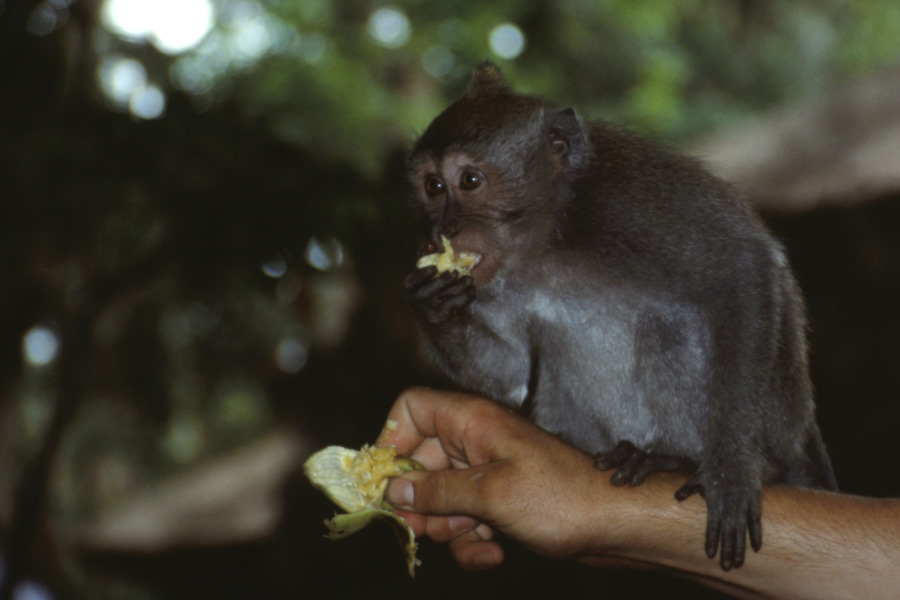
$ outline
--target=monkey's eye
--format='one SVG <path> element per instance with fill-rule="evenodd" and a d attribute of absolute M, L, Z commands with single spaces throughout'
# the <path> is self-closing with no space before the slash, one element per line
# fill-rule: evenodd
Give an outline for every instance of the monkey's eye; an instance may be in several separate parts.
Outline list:
<path fill-rule="evenodd" d="M 429 197 L 433 197 L 439 195 L 444 192 L 445 186 L 444 181 L 435 176 L 430 176 L 425 181 L 424 188 L 426 193 Z"/>
<path fill-rule="evenodd" d="M 551 145 L 552 151 L 556 154 L 561 156 L 565 154 L 568 150 L 568 144 L 566 140 L 559 138 L 551 138 Z"/>
<path fill-rule="evenodd" d="M 463 189 L 472 190 L 480 186 L 483 181 L 482 175 L 476 172 L 471 171 L 467 171 L 462 174 L 460 185 Z"/>

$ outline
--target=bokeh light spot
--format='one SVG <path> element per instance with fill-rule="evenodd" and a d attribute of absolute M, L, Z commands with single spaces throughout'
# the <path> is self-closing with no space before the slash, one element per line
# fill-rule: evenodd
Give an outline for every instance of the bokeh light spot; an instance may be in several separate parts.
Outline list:
<path fill-rule="evenodd" d="M 434 77 L 439 79 L 445 77 L 451 73 L 456 65 L 456 61 L 453 54 L 443 46 L 433 46 L 426 51 L 422 58 L 422 62 L 423 66 L 428 73 Z"/>
<path fill-rule="evenodd" d="M 153 13 L 152 3 L 144 0 L 107 0 L 103 6 L 101 17 L 103 24 L 111 31 L 125 38 L 137 41 L 145 39 L 151 32 Z"/>
<path fill-rule="evenodd" d="M 39 583 L 31 581 L 24 581 L 16 586 L 13 595 L 13 600 L 53 600 L 54 596 L 47 587 Z"/>
<path fill-rule="evenodd" d="M 129 107 L 132 114 L 138 118 L 150 120 L 158 118 L 163 114 L 166 104 L 165 96 L 160 88 L 151 84 L 135 92 L 130 100 Z"/>
<path fill-rule="evenodd" d="M 22 348 L 24 360 L 30 365 L 38 367 L 47 365 L 53 362 L 57 358 L 59 347 L 59 340 L 56 334 L 48 327 L 40 325 L 36 325 L 27 331 L 23 337 Z"/>
<path fill-rule="evenodd" d="M 285 258 L 280 254 L 276 254 L 262 264 L 261 267 L 262 272 L 267 276 L 274 279 L 279 279 L 287 273 L 288 269 L 288 264 Z"/>
<path fill-rule="evenodd" d="M 292 338 L 287 338 L 280 341 L 275 351 L 275 362 L 279 369 L 288 374 L 296 374 L 300 372 L 307 362 L 308 350 L 299 340 Z"/>
<path fill-rule="evenodd" d="M 304 61 L 310 64 L 317 64 L 324 58 L 328 49 L 328 38 L 320 33 L 311 33 L 300 36 L 299 41 L 299 54 Z"/>
<path fill-rule="evenodd" d="M 519 56 L 523 51 L 525 47 L 525 37 L 522 31 L 516 25 L 509 23 L 504 23 L 497 26 L 490 32 L 489 39 L 489 44 L 491 49 L 497 56 L 507 59 L 513 59 Z"/>
<path fill-rule="evenodd" d="M 107 97 L 120 107 L 127 107 L 134 93 L 147 85 L 147 75 L 146 70 L 140 62 L 134 59 L 113 55 L 105 58 L 98 67 L 98 77 L 100 81 L 101 88 Z"/>
<path fill-rule="evenodd" d="M 34 7 L 30 15 L 27 24 L 27 30 L 34 35 L 41 36 L 48 35 L 64 24 L 67 19 L 68 13 L 66 9 L 67 4 L 60 2 L 49 2 L 45 0 Z M 0 3 L 0 9 L 2 9 L 2 3 Z M 59 7 L 54 6 L 58 3 Z"/>
<path fill-rule="evenodd" d="M 367 27 L 369 34 L 378 44 L 390 48 L 399 48 L 403 46 L 409 41 L 411 34 L 411 25 L 406 15 L 400 8 L 393 6 L 388 6 L 376 10 L 369 19 Z"/>
<path fill-rule="evenodd" d="M 106 0 L 101 15 L 102 21 L 109 30 L 124 38 L 139 41 L 149 39 L 160 51 L 170 54 L 177 54 L 187 51 L 200 43 L 213 27 L 214 21 L 214 10 L 210 0 Z"/>
<path fill-rule="evenodd" d="M 308 264 L 314 268 L 321 271 L 327 271 L 339 266 L 343 263 L 343 249 L 340 243 L 334 238 L 330 238 L 323 241 L 313 236 L 310 239 L 305 250 L 304 257 Z"/>
<path fill-rule="evenodd" d="M 174 84 L 183 90 L 195 95 L 202 95 L 210 92 L 216 79 L 216 74 L 206 61 L 191 55 L 185 55 L 177 60 L 170 69 L 170 78 Z"/>

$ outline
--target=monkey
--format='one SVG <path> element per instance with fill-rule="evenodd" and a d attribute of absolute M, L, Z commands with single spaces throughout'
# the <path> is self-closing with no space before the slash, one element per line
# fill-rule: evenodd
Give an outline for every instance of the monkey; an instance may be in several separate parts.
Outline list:
<path fill-rule="evenodd" d="M 421 234 L 420 255 L 433 251 L 443 237 L 475 259 L 470 273 L 438 273 L 434 265 L 415 269 L 403 282 L 427 353 L 437 368 L 462 389 L 488 397 L 522 412 L 538 425 L 593 455 L 597 469 L 613 469 L 611 483 L 637 485 L 655 471 L 683 471 L 689 478 L 674 494 L 679 501 L 699 492 L 707 502 L 705 553 L 725 570 L 743 565 L 747 537 L 755 552 L 762 546 L 761 503 L 763 483 L 837 490 L 837 483 L 816 419 L 809 369 L 804 301 L 784 250 L 745 198 L 695 160 L 603 120 L 590 121 L 541 97 L 515 92 L 495 64 L 479 65 L 464 95 L 438 115 L 415 142 L 408 159 L 409 195 Z"/>

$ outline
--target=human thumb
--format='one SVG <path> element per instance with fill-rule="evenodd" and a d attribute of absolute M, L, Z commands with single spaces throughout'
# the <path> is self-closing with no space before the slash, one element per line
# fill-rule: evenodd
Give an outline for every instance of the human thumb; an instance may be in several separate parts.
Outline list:
<path fill-rule="evenodd" d="M 412 471 L 392 479 L 386 491 L 386 499 L 394 507 L 413 512 L 431 515 L 468 515 L 474 517 L 485 517 L 484 478 L 490 477 L 489 465 L 479 467 L 433 471 Z"/>
<path fill-rule="evenodd" d="M 406 510 L 413 510 L 415 498 L 415 491 L 414 482 L 405 477 L 395 477 L 390 482 L 385 493 L 385 499 L 394 507 Z"/>

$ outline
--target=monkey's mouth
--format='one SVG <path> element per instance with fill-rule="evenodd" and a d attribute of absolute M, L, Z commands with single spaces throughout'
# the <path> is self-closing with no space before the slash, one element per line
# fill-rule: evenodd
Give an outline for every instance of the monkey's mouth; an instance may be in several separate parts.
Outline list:
<path fill-rule="evenodd" d="M 462 251 L 456 254 L 456 259 L 460 264 L 465 265 L 468 270 L 476 268 L 482 259 L 482 255 L 476 252 Z"/>

